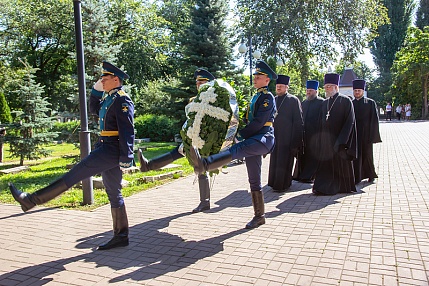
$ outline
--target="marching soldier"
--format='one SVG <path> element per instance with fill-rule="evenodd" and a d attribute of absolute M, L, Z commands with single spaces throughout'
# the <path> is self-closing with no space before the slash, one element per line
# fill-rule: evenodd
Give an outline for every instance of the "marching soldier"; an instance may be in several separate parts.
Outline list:
<path fill-rule="evenodd" d="M 150 161 L 145 158 L 143 154 L 141 149 L 138 150 L 138 157 L 140 164 L 140 172 L 147 172 L 151 170 L 155 170 L 167 165 L 180 158 L 184 157 L 182 144 L 176 148 L 170 152 L 159 156 L 150 160 Z M 206 172 L 198 175 L 198 179 L 200 196 L 200 202 L 198 206 L 191 212 L 195 213 L 204 211 L 210 209 L 210 186 L 209 179 Z M 200 86 L 210 81 L 215 80 L 215 77 L 208 71 L 204 69 L 200 68 L 194 72 L 194 76 L 196 83 L 197 90 L 199 90 Z M 192 97 L 191 101 L 194 99 Z"/>
<path fill-rule="evenodd" d="M 128 220 L 123 197 L 121 193 L 122 169 L 133 167 L 134 126 L 133 122 L 134 112 L 134 105 L 131 99 L 125 92 L 122 87 L 124 80 L 130 78 L 127 74 L 109 62 L 103 62 L 103 71 L 100 79 L 93 87 L 90 98 L 90 112 L 99 116 L 99 122 L 101 133 L 93 151 L 67 173 L 49 185 L 31 194 L 21 192 L 10 182 L 9 187 L 14 199 L 20 203 L 23 211 L 27 211 L 38 205 L 45 203 L 61 194 L 82 180 L 101 173 L 103 181 L 111 206 L 111 211 L 113 222 L 113 238 L 106 243 L 99 246 L 99 251 L 129 245 L 128 232 Z"/>
<path fill-rule="evenodd" d="M 264 204 L 261 181 L 261 174 L 262 156 L 272 151 L 274 144 L 274 133 L 273 124 L 276 107 L 273 94 L 268 89 L 269 81 L 277 79 L 277 74 L 263 61 L 257 61 L 253 80 L 254 86 L 258 91 L 251 99 L 249 112 L 247 117 L 248 123 L 239 133 L 244 140 L 234 145 L 226 151 L 221 152 L 202 159 L 196 147 L 190 149 L 190 156 L 193 162 L 195 174 L 200 175 L 208 171 L 217 169 L 229 163 L 231 160 L 245 158 L 254 210 L 254 217 L 246 226 L 247 229 L 253 229 L 265 223 Z"/>

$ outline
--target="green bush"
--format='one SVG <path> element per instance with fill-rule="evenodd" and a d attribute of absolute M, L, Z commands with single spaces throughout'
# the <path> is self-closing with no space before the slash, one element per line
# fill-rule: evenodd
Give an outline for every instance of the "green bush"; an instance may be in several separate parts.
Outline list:
<path fill-rule="evenodd" d="M 65 123 L 56 122 L 53 127 L 50 131 L 57 132 L 59 134 L 56 140 L 70 143 L 74 143 L 79 142 L 80 122 L 81 121 L 72 121 L 68 122 L 63 122 Z"/>
<path fill-rule="evenodd" d="M 174 120 L 164 115 L 159 115 L 145 114 L 147 115 L 142 115 L 135 118 L 134 122 L 136 133 L 136 138 L 149 138 L 155 142 L 168 142 L 174 140 L 174 135 L 179 133 L 179 130 L 177 130 L 177 121 Z"/>

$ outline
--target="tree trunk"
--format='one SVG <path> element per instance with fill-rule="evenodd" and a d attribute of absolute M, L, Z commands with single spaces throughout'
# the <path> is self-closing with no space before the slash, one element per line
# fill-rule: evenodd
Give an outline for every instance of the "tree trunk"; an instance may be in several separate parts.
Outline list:
<path fill-rule="evenodd" d="M 422 80 L 423 101 L 422 114 L 422 119 L 426 119 L 428 115 L 428 82 L 429 74 L 424 74 Z"/>

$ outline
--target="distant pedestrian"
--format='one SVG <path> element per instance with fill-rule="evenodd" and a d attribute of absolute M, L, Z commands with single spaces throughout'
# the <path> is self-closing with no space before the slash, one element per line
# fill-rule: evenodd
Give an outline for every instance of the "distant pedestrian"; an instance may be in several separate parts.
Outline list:
<path fill-rule="evenodd" d="M 405 107 L 405 118 L 406 120 L 410 120 L 411 116 L 411 105 L 409 102 Z"/>
<path fill-rule="evenodd" d="M 392 115 L 392 106 L 390 102 L 388 102 L 386 106 L 386 122 L 387 120 L 391 121 Z"/>
<path fill-rule="evenodd" d="M 401 104 L 399 104 L 396 108 L 396 116 L 399 121 L 401 120 L 401 118 L 402 108 L 403 108 Z"/>

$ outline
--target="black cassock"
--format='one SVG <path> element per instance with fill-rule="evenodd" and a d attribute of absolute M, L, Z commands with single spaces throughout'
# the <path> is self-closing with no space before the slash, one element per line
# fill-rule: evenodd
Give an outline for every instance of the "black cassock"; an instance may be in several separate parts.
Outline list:
<path fill-rule="evenodd" d="M 274 189 L 280 191 L 285 190 L 290 187 L 292 180 L 292 173 L 294 158 L 298 150 L 302 145 L 303 124 L 301 103 L 297 97 L 289 94 L 282 96 L 276 96 L 277 115 L 274 120 L 275 147 L 270 156 L 270 160 L 268 180 L 268 185 Z"/>
<path fill-rule="evenodd" d="M 303 182 L 309 182 L 314 180 L 314 175 L 318 165 L 317 159 L 319 148 L 319 140 L 321 124 L 321 112 L 324 99 L 318 96 L 311 100 L 305 100 L 302 104 L 304 127 L 304 146 L 302 150 L 298 155 L 297 162 L 294 173 L 294 179 Z"/>
<path fill-rule="evenodd" d="M 313 187 L 313 193 L 321 195 L 333 195 L 339 193 L 345 193 L 356 192 L 355 182 L 352 161 L 357 157 L 357 144 L 355 118 L 354 110 L 352 102 L 348 96 L 337 94 L 330 98 L 325 100 L 322 105 L 321 122 L 320 145 L 318 159 L 318 166 Z"/>
<path fill-rule="evenodd" d="M 356 120 L 358 149 L 357 155 L 357 159 L 353 161 L 355 176 L 355 182 L 356 184 L 367 178 L 371 180 L 378 177 L 375 171 L 373 155 L 373 144 L 381 142 L 381 139 L 379 131 L 379 118 L 375 101 L 368 98 L 362 98 L 358 100 L 354 98 L 353 102 Z"/>

